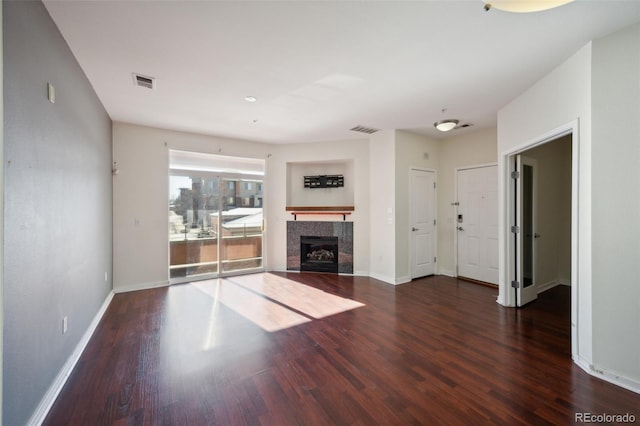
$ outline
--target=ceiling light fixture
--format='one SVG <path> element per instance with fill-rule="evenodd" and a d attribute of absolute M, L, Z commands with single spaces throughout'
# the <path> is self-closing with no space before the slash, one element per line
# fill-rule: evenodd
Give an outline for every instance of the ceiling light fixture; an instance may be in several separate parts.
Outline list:
<path fill-rule="evenodd" d="M 250 102 L 252 103 L 257 101 L 257 98 L 253 96 L 246 96 L 245 99 L 245 101 Z"/>
<path fill-rule="evenodd" d="M 453 129 L 458 125 L 459 121 L 455 119 L 444 119 L 446 120 L 441 120 L 434 123 L 434 125 L 436 129 L 442 132 L 446 132 L 451 130 Z"/>
<path fill-rule="evenodd" d="M 509 12 L 523 13 L 543 11 L 564 5 L 573 1 L 574 0 L 482 0 L 485 4 L 484 8 L 487 12 L 493 8 Z"/>

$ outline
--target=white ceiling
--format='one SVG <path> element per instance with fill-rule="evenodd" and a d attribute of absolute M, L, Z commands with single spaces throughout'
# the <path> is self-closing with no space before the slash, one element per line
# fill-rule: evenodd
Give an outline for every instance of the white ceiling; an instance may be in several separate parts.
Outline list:
<path fill-rule="evenodd" d="M 495 10 L 485 12 L 481 0 L 401 1 L 79 1 L 45 0 L 45 5 L 113 120 L 169 129 L 275 143 L 285 143 L 362 138 L 366 135 L 348 130 L 358 125 L 381 129 L 406 129 L 438 138 L 446 136 L 432 128 L 434 122 L 443 118 L 456 118 L 475 127 L 452 131 L 448 135 L 496 125 L 496 112 L 588 42 L 640 20 L 640 1 L 583 0 L 545 12 L 517 14 Z M 156 78 L 155 91 L 133 85 L 133 72 Z M 259 101 L 250 104 L 243 98 L 254 95 Z"/>

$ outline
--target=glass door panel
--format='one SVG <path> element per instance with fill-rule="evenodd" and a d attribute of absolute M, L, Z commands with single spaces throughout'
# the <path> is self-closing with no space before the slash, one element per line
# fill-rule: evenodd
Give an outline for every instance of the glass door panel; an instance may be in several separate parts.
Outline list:
<path fill-rule="evenodd" d="M 218 273 L 218 236 L 216 232 L 217 226 L 219 195 L 219 178 L 201 176 L 195 175 L 170 175 L 169 220 L 170 262 L 170 278 L 176 278 Z"/>
<path fill-rule="evenodd" d="M 219 233 L 221 244 L 220 256 L 222 265 L 222 272 L 239 271 L 263 267 L 262 251 L 263 231 L 263 207 L 262 180 L 254 180 L 223 178 L 221 184 L 221 198 L 222 214 Z"/>

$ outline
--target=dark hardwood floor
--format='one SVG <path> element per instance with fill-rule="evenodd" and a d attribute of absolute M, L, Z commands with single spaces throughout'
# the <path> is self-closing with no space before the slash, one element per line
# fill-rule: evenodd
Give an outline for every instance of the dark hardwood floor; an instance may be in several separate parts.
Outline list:
<path fill-rule="evenodd" d="M 575 413 L 632 414 L 640 422 L 640 395 L 592 377 L 573 364 L 570 357 L 570 296 L 568 287 L 557 287 L 542 294 L 539 300 L 520 310 L 504 308 L 495 302 L 498 290 L 446 277 L 429 277 L 396 287 L 369 278 L 316 274 L 276 273 L 231 278 L 116 295 L 99 326 L 47 418 L 45 425 L 237 425 L 250 424 L 289 425 L 522 424 L 574 424 Z"/>

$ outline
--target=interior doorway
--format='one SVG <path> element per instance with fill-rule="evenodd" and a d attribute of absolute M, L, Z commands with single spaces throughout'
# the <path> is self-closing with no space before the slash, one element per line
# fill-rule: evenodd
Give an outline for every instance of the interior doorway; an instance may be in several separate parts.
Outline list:
<path fill-rule="evenodd" d="M 525 153 L 530 154 L 533 149 L 553 142 L 565 137 L 571 149 L 569 165 L 567 160 L 562 167 L 565 173 L 570 176 L 571 187 L 570 192 L 565 198 L 570 204 L 570 216 L 562 226 L 570 234 L 569 249 L 563 250 L 563 256 L 570 255 L 570 271 L 568 281 L 560 284 L 569 284 L 568 288 L 570 293 L 571 355 L 573 360 L 585 370 L 589 372 L 588 358 L 592 340 L 592 332 L 590 319 L 592 314 L 590 256 L 591 239 L 589 209 L 583 206 L 590 206 L 590 153 L 588 149 L 582 149 L 579 131 L 579 120 L 574 120 L 547 132 L 539 135 L 507 151 L 502 152 L 499 157 L 500 177 L 500 277 L 498 303 L 504 306 L 517 307 L 516 299 L 518 280 L 515 267 L 517 251 L 512 229 L 515 225 L 516 181 L 512 177 L 516 155 Z M 539 242 L 547 240 L 548 231 L 540 231 Z M 540 225 L 554 222 L 538 219 Z M 545 283 L 539 276 L 543 289 Z M 547 176 L 540 172 L 538 176 Z M 537 252 L 542 255 L 541 250 Z"/>
<path fill-rule="evenodd" d="M 514 276 L 512 280 L 516 295 L 516 306 L 523 306 L 536 299 L 538 294 L 559 285 L 571 286 L 572 222 L 572 135 L 568 134 L 520 152 L 512 158 L 513 165 L 514 215 L 514 223 L 511 229 L 514 249 L 513 266 Z"/>

